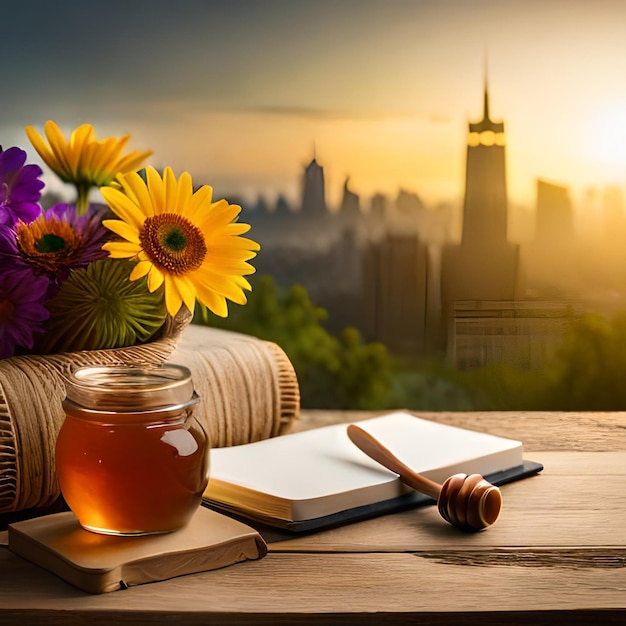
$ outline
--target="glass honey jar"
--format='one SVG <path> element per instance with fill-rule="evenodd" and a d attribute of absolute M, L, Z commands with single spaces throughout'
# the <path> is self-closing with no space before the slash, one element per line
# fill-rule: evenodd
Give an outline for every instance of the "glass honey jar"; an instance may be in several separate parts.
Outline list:
<path fill-rule="evenodd" d="M 208 481 L 209 467 L 209 445 L 206 433 L 193 414 L 199 399 L 194 390 L 190 370 L 179 365 L 165 364 L 156 367 L 108 366 L 92 366 L 76 369 L 66 381 L 66 397 L 63 403 L 66 416 L 56 442 L 56 472 L 63 497 L 83 528 L 94 532 L 115 535 L 139 535 L 169 532 L 185 526 L 199 506 Z"/>

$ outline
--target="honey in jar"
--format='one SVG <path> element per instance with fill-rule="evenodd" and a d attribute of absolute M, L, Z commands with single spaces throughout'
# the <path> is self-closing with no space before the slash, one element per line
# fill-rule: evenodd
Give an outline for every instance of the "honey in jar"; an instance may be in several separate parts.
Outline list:
<path fill-rule="evenodd" d="M 153 367 L 108 366 L 82 367 L 73 372 L 66 384 L 67 393 L 63 404 L 66 416 L 58 436 L 56 447 L 56 472 L 64 499 L 85 529 L 100 533 L 118 535 L 137 535 L 169 532 L 185 526 L 199 506 L 208 481 L 209 449 L 206 433 L 194 416 L 194 409 L 199 401 L 188 369 L 177 365 L 166 364 Z"/>

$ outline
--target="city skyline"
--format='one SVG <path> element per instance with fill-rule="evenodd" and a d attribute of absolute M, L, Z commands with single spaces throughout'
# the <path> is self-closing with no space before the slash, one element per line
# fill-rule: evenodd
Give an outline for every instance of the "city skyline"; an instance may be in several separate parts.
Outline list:
<path fill-rule="evenodd" d="M 487 56 L 492 116 L 506 122 L 508 187 L 511 203 L 534 206 L 537 177 L 569 187 L 577 200 L 589 186 L 626 186 L 626 41 L 621 26 L 626 20 L 626 4 L 619 2 L 485 0 L 429 2 L 418 0 L 292 3 L 276 0 L 221 2 L 182 0 L 173 11 L 168 2 L 138 0 L 129 6 L 122 2 L 56 2 L 47 6 L 11 5 L 4 14 L 11 27 L 0 44 L 4 60 L 0 73 L 7 90 L 0 129 L 3 145 L 21 144 L 36 161 L 22 130 L 27 123 L 41 128 L 47 118 L 55 119 L 66 133 L 81 122 L 93 123 L 99 136 L 132 133 L 131 147 L 156 150 L 151 162 L 157 168 L 170 163 L 177 172 L 189 170 L 198 182 L 214 185 L 217 193 L 242 195 L 251 201 L 261 193 L 272 203 L 281 192 L 294 201 L 299 199 L 302 169 L 315 152 L 325 169 L 330 206 L 337 206 L 346 176 L 364 200 L 378 191 L 393 196 L 400 187 L 418 193 L 428 203 L 461 199 L 463 188 L 467 121 L 480 117 Z"/>

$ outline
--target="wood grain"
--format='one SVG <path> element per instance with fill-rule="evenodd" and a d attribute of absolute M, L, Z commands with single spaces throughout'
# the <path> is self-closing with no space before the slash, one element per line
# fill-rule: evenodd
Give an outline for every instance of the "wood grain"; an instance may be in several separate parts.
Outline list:
<path fill-rule="evenodd" d="M 0 625 L 17 623 L 110 625 L 168 623 L 180 625 L 217 624 L 424 624 L 429 625 L 626 624 L 626 440 L 626 413 L 604 414 L 445 413 L 433 415 L 435 420 L 523 440 L 530 459 L 542 462 L 546 468 L 539 476 L 503 486 L 504 506 L 499 522 L 485 532 L 467 535 L 442 522 L 433 507 L 419 508 L 305 536 L 275 534 L 270 540 L 270 552 L 264 559 L 103 595 L 89 595 L 74 588 L 49 573 L 0 548 Z M 357 421 L 378 413 L 302 412 L 298 430 L 336 422 Z"/>
<path fill-rule="evenodd" d="M 122 592 L 97 596 L 83 595 L 53 577 L 17 561 L 17 557 L 2 560 L 2 603 L 4 611 L 0 615 L 0 623 L 7 623 L 5 610 L 20 608 L 38 609 L 49 618 L 45 623 L 55 623 L 52 618 L 57 611 L 89 611 L 93 618 L 91 624 L 105 623 L 108 611 L 125 611 L 145 620 L 149 612 L 156 611 L 161 619 L 176 617 L 176 624 L 195 623 L 187 618 L 200 615 L 224 623 L 223 616 L 236 613 L 248 617 L 278 614 L 304 615 L 317 613 L 320 624 L 325 614 L 388 613 L 397 617 L 437 613 L 470 614 L 478 610 L 488 613 L 520 611 L 571 611 L 583 609 L 601 611 L 622 609 L 626 590 L 626 569 L 588 568 L 552 568 L 548 571 L 537 567 L 501 566 L 496 564 L 468 565 L 408 554 L 270 554 L 263 561 L 240 564 L 226 569 L 128 589 Z M 30 580 L 31 593 L 27 593 L 15 581 Z M 31 592 L 43 586 L 49 590 L 45 596 Z M 13 571 L 13 575 L 6 573 L 6 565 Z"/>
<path fill-rule="evenodd" d="M 480 547 L 503 548 L 515 546 L 612 547 L 626 546 L 626 460 L 625 453 L 581 453 L 547 452 L 535 456 L 546 465 L 544 471 L 535 477 L 502 486 L 504 502 L 501 516 L 494 526 L 481 533 L 465 534 L 443 522 L 434 506 L 424 507 L 376 518 L 351 526 L 346 526 L 300 537 L 291 535 L 263 532 L 265 539 L 270 542 L 270 551 L 339 551 L 343 552 L 410 551 L 423 550 L 434 543 L 440 548 L 451 549 Z"/>
<path fill-rule="evenodd" d="M 626 412 L 423 412 L 409 411 L 415 415 L 435 421 L 523 441 L 525 450 L 530 451 L 542 450 L 583 451 L 626 451 Z M 299 421 L 295 424 L 295 430 L 305 430 L 335 423 L 344 423 L 366 419 L 380 415 L 386 412 L 302 410 Z"/>

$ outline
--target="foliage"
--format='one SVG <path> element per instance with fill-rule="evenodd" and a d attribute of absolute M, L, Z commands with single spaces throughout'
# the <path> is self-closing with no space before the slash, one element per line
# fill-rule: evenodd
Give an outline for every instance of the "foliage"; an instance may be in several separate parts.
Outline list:
<path fill-rule="evenodd" d="M 626 313 L 622 312 L 610 318 L 590 314 L 583 317 L 567 336 L 565 341 L 558 352 L 555 361 L 546 373 L 547 393 L 544 402 L 545 409 L 576 410 L 626 410 L 626 387 L 624 380 L 626 369 Z"/>
<path fill-rule="evenodd" d="M 504 363 L 492 363 L 478 369 L 460 372 L 455 372 L 454 377 L 465 390 L 470 398 L 473 410 L 540 410 L 546 394 L 545 370 L 529 369 L 518 368 Z"/>
<path fill-rule="evenodd" d="M 588 314 L 572 325 L 554 356 L 539 369 L 524 369 L 496 363 L 475 370 L 459 371 L 449 368 L 431 368 L 431 373 L 437 382 L 446 381 L 449 388 L 456 389 L 456 394 L 446 400 L 452 404 L 443 407 L 448 410 L 457 410 L 459 398 L 464 398 L 470 403 L 461 410 L 589 410 L 626 410 L 626 386 L 623 381 L 626 370 L 626 312 L 610 317 Z M 406 403 L 410 408 L 427 408 L 410 402 L 421 399 L 414 397 Z"/>
<path fill-rule="evenodd" d="M 435 360 L 421 360 L 417 362 L 411 362 L 403 360 L 395 360 L 392 365 L 392 389 L 389 402 L 391 408 L 403 408 L 427 411 L 465 411 L 474 409 L 474 401 L 470 392 L 463 383 L 458 372 Z"/>
<path fill-rule="evenodd" d="M 257 278 L 246 308 L 233 307 L 227 320 L 219 318 L 200 307 L 194 322 L 244 333 L 277 343 L 291 360 L 299 381 L 303 408 L 375 409 L 387 406 L 391 383 L 390 360 L 386 349 L 381 343 L 366 343 L 355 328 L 345 328 L 339 338 L 329 334 L 322 325 L 327 315 L 325 310 L 314 305 L 303 287 L 296 285 L 285 291 L 278 289 L 273 279 L 268 274 Z"/>
<path fill-rule="evenodd" d="M 311 303 L 304 287 L 296 286 L 281 293 L 270 276 L 262 276 L 256 282 L 247 307 L 233 309 L 227 321 L 204 312 L 204 321 L 198 315 L 196 321 L 249 334 L 278 343 L 285 350 L 295 367 L 301 388 L 302 406 L 306 408 L 381 409 L 403 408 L 427 411 L 455 411 L 490 410 L 513 411 L 552 410 L 626 410 L 626 312 L 611 318 L 588 314 L 570 328 L 561 346 L 544 366 L 536 369 L 520 368 L 501 363 L 494 363 L 474 370 L 460 371 L 437 360 L 404 361 L 392 358 L 381 343 L 365 343 L 356 328 L 346 328 L 339 337 L 332 336 L 322 327 L 327 312 Z"/>

